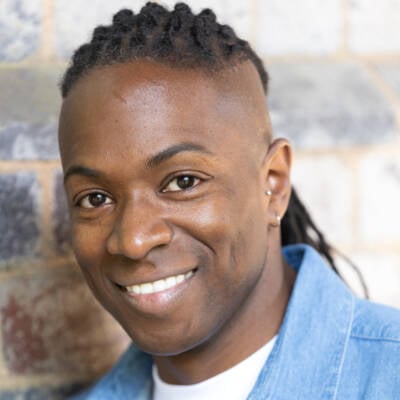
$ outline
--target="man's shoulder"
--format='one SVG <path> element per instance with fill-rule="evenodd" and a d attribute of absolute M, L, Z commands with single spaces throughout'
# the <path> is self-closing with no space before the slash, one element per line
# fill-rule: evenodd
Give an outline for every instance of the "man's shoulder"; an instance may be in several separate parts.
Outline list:
<path fill-rule="evenodd" d="M 396 399 L 400 390 L 400 375 L 398 368 L 400 361 L 400 311 L 394 308 L 364 300 L 356 299 L 353 311 L 353 317 L 349 332 L 349 339 L 346 343 L 342 354 L 339 385 L 337 395 L 338 399 L 360 398 L 365 399 Z"/>
<path fill-rule="evenodd" d="M 362 299 L 356 299 L 354 310 L 354 314 L 351 332 L 350 333 L 352 338 L 363 340 L 378 341 L 388 341 L 397 342 L 400 346 L 400 310 L 395 308 L 376 303 Z"/>
<path fill-rule="evenodd" d="M 121 357 L 114 367 L 110 371 L 91 387 L 85 391 L 74 397 L 70 397 L 69 400 L 115 400 L 129 398 L 134 398 L 138 400 L 148 399 L 152 384 L 151 375 L 152 361 L 149 355 L 139 350 L 135 345 L 131 344 Z"/>

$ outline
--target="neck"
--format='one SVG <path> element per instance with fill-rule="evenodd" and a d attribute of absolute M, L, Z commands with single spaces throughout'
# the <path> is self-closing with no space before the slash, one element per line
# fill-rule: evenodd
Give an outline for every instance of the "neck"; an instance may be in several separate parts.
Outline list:
<path fill-rule="evenodd" d="M 156 364 L 161 378 L 166 382 L 174 384 L 194 384 L 212 377 L 232 367 L 254 353 L 276 335 L 281 325 L 286 309 L 295 278 L 295 272 L 283 259 L 279 240 L 270 240 L 277 244 L 276 248 L 271 247 L 261 276 L 257 286 L 235 314 L 218 333 L 195 348 L 184 353 L 168 357 L 154 356 L 154 360 Z"/>

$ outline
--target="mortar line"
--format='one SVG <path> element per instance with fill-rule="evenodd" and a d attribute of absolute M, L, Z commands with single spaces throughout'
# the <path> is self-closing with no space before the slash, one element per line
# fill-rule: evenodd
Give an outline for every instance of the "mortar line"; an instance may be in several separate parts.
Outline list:
<path fill-rule="evenodd" d="M 40 41 L 40 47 L 39 56 L 41 61 L 51 62 L 56 59 L 55 52 L 55 38 L 54 19 L 53 0 L 42 0 L 42 25 Z"/>
<path fill-rule="evenodd" d="M 17 172 L 29 170 L 39 173 L 44 169 L 49 168 L 61 168 L 60 160 L 52 160 L 46 161 L 40 160 L 36 161 L 26 160 L 28 161 L 20 160 L 0 160 L 0 172 Z"/>
<path fill-rule="evenodd" d="M 260 5 L 259 0 L 254 0 L 251 2 L 250 15 L 250 30 L 249 28 L 250 43 L 255 50 L 257 43 L 257 38 L 258 28 L 256 28 L 260 26 L 260 19 L 259 17 L 260 13 L 256 12 L 260 9 Z"/>
<path fill-rule="evenodd" d="M 393 88 L 391 86 L 379 73 L 374 67 L 369 64 L 364 64 L 365 69 L 371 79 L 375 84 L 386 100 L 390 103 L 393 108 L 395 115 L 396 123 L 396 127 L 399 132 L 400 128 L 400 98 Z"/>
<path fill-rule="evenodd" d="M 346 156 L 351 167 L 351 171 L 352 175 L 351 177 L 352 183 L 352 204 L 351 208 L 352 210 L 351 223 L 352 237 L 353 235 L 352 244 L 353 248 L 362 242 L 360 224 L 361 218 L 358 205 L 360 204 L 361 198 L 360 192 L 361 188 L 360 181 L 360 172 L 359 168 L 361 155 L 359 153 L 352 157 L 348 153 Z"/>
<path fill-rule="evenodd" d="M 34 69 L 59 68 L 67 68 L 68 64 L 67 62 L 60 60 L 41 60 L 37 58 L 27 58 L 19 62 L 0 63 L 0 70 L 5 69 L 5 70 L 10 69 L 21 69 L 30 68 Z"/>
<path fill-rule="evenodd" d="M 296 155 L 299 159 L 307 159 L 311 157 L 337 156 L 342 157 L 342 156 L 349 157 L 356 155 L 360 156 L 369 154 L 373 152 L 378 155 L 386 155 L 391 156 L 398 155 L 400 150 L 400 144 L 398 143 L 389 142 L 382 144 L 374 144 L 362 146 L 357 146 L 353 147 L 350 145 L 346 148 L 323 148 L 307 149 L 295 148 L 294 151 Z"/>
<path fill-rule="evenodd" d="M 72 254 L 62 257 L 62 256 L 46 259 L 44 263 L 44 259 L 35 260 L 31 260 L 23 259 L 11 261 L 8 264 L 4 262 L 0 262 L 0 281 L 6 281 L 11 278 L 19 277 L 24 276 L 31 276 L 38 275 L 42 273 L 63 268 L 71 269 L 79 271 L 79 268 Z M 29 269 L 20 266 L 21 264 L 25 264 L 29 261 Z"/>
<path fill-rule="evenodd" d="M 341 56 L 345 56 L 349 55 L 348 44 L 349 23 L 348 16 L 348 0 L 341 0 L 340 3 L 340 11 L 341 23 L 340 42 L 338 55 Z"/>
<path fill-rule="evenodd" d="M 78 373 L 48 373 L 38 374 L 40 373 L 25 375 L 17 375 L 10 372 L 3 376 L 0 376 L 0 386 L 2 390 L 15 390 L 28 389 L 34 387 L 41 387 L 45 386 L 48 388 L 57 388 L 62 385 L 70 385 L 72 380 L 73 383 L 84 384 L 98 379 L 106 372 L 108 368 L 102 368 L 98 371 L 95 371 L 91 373 L 81 371 Z"/>
<path fill-rule="evenodd" d="M 8 375 L 8 371 L 6 367 L 6 361 L 4 357 L 4 352 L 2 351 L 0 351 L 0 382 L 2 377 L 6 377 Z M 2 331 L 0 328 L 0 349 L 2 349 L 4 348 L 3 344 Z"/>
<path fill-rule="evenodd" d="M 353 62 L 374 62 L 400 63 L 400 52 L 378 54 L 380 53 L 362 54 L 355 54 L 347 52 L 346 53 L 336 52 L 328 54 L 298 54 L 276 55 L 261 54 L 263 60 L 268 64 L 286 62 L 290 63 L 297 62 L 338 62 L 342 61 Z"/>
<path fill-rule="evenodd" d="M 42 168 L 37 177 L 41 189 L 40 192 L 39 215 L 41 232 L 40 245 L 40 253 L 45 259 L 50 258 L 54 251 L 55 245 L 52 230 L 54 225 L 52 216 L 54 207 L 53 197 L 54 169 L 48 167 L 46 168 Z"/>

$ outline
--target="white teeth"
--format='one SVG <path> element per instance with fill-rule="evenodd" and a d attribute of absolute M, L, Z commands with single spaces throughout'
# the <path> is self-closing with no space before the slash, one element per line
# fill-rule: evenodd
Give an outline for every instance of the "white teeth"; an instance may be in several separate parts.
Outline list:
<path fill-rule="evenodd" d="M 160 279 L 162 280 L 155 281 L 153 284 L 153 287 L 155 291 L 161 291 L 166 289 L 167 287 L 164 279 Z"/>
<path fill-rule="evenodd" d="M 193 271 L 190 271 L 185 274 L 181 274 L 176 276 L 173 276 L 163 279 L 152 282 L 145 283 L 138 285 L 127 286 L 126 288 L 128 292 L 138 294 L 149 294 L 159 292 L 173 287 L 181 283 L 185 280 L 190 278 L 193 274 Z"/>
<path fill-rule="evenodd" d="M 185 279 L 186 279 L 190 278 L 193 274 L 194 273 L 192 270 L 188 272 L 185 274 Z"/>
<path fill-rule="evenodd" d="M 142 294 L 144 294 L 153 293 L 154 291 L 153 284 L 151 283 L 146 283 L 141 285 L 140 286 L 140 290 Z"/>
<path fill-rule="evenodd" d="M 175 277 L 168 277 L 166 280 L 166 284 L 167 288 L 170 288 L 176 285 L 177 284 L 176 279 Z"/>
<path fill-rule="evenodd" d="M 135 294 L 139 294 L 141 293 L 141 289 L 139 285 L 136 285 L 132 286 L 128 288 L 127 287 L 128 291 L 131 291 L 135 293 Z M 130 289 L 132 290 L 129 290 Z"/>

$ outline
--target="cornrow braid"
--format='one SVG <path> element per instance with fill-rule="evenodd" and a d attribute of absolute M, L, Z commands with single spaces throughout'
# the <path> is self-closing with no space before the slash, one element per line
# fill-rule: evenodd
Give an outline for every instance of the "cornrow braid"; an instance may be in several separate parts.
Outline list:
<path fill-rule="evenodd" d="M 247 60 L 251 61 L 258 72 L 265 94 L 268 92 L 268 74 L 261 60 L 246 41 L 238 38 L 231 26 L 219 24 L 213 11 L 207 8 L 195 15 L 186 3 L 177 3 L 171 12 L 155 2 L 148 2 L 137 15 L 130 10 L 124 8 L 114 15 L 111 26 L 99 26 L 95 28 L 90 42 L 79 47 L 74 54 L 61 82 L 62 97 L 66 97 L 76 82 L 92 69 L 98 66 L 103 66 L 146 58 L 177 68 L 203 69 L 209 72 L 217 71 Z M 301 243 L 306 243 L 314 247 L 327 261 L 335 272 L 339 274 L 334 259 L 334 250 L 327 242 L 324 236 L 314 223 L 306 209 L 293 188 L 287 212 L 282 220 L 281 233 L 282 245 Z M 364 282 L 359 274 L 362 283 L 367 294 Z M 358 274 L 358 269 L 349 261 Z"/>
<path fill-rule="evenodd" d="M 238 38 L 231 27 L 219 24 L 213 11 L 206 8 L 197 15 L 193 14 L 189 6 L 183 3 L 176 3 L 173 12 L 156 3 L 148 2 L 137 15 L 125 8 L 113 16 L 112 26 L 99 26 L 95 28 L 90 42 L 81 46 L 74 54 L 72 61 L 63 78 L 61 85 L 62 96 L 66 97 L 72 87 L 79 78 L 96 66 L 102 66 L 145 58 L 151 59 L 178 68 L 200 68 L 210 71 L 216 71 L 245 60 L 251 60 L 257 69 L 265 91 L 267 93 L 268 76 L 261 60 L 255 53 L 247 42 Z"/>

